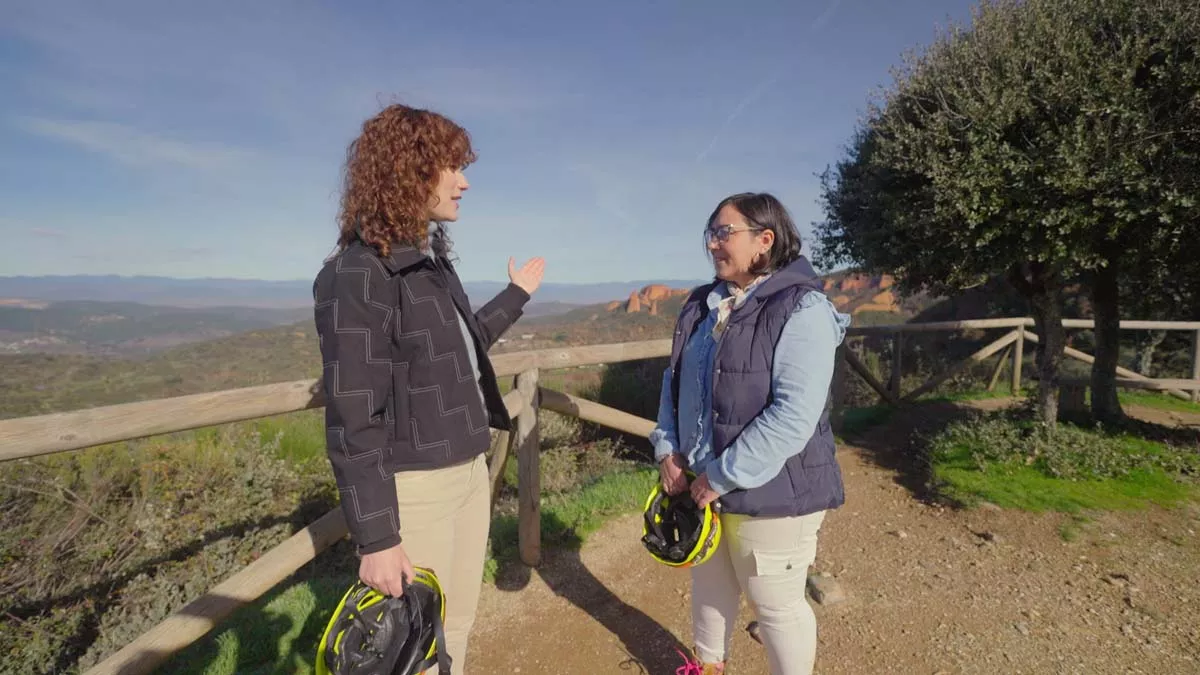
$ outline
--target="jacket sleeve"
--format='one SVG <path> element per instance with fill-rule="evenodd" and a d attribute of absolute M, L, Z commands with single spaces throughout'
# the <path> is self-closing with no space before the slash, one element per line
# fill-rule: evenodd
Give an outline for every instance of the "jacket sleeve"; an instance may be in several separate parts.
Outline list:
<path fill-rule="evenodd" d="M 388 405 L 393 390 L 390 334 L 399 319 L 392 291 L 382 266 L 367 258 L 338 257 L 320 272 L 314 285 L 314 317 L 322 354 L 326 420 L 326 448 L 339 492 L 342 510 L 352 539 L 360 553 L 372 553 L 400 543 L 396 488 L 393 477 L 386 472 L 383 461 L 393 440 Z"/>
<path fill-rule="evenodd" d="M 837 311 L 829 300 L 819 293 L 809 293 L 788 319 L 776 347 L 772 379 L 772 401 L 705 470 L 712 488 L 719 494 L 725 494 L 737 488 L 748 489 L 760 486 L 779 473 L 789 456 L 801 452 L 814 433 L 825 408 L 834 367 L 835 350 L 843 339 L 850 317 Z"/>
<path fill-rule="evenodd" d="M 530 295 L 514 283 L 509 285 L 475 313 L 475 317 L 482 333 L 483 345 L 484 350 L 490 349 L 503 334 L 522 316 L 524 305 L 530 300 Z"/>
<path fill-rule="evenodd" d="M 669 365 L 664 371 L 661 382 L 660 398 L 656 425 L 649 436 L 649 440 L 654 450 L 654 458 L 656 462 L 660 462 L 672 454 L 681 452 L 674 410 L 674 399 L 672 389 L 672 370 Z"/>

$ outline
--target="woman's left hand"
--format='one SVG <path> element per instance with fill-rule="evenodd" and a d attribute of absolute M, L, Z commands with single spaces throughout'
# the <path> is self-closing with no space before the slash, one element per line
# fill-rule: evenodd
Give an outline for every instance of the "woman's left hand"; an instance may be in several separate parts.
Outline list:
<path fill-rule="evenodd" d="M 511 282 L 524 290 L 527 294 L 532 295 L 540 285 L 544 273 L 545 261 L 543 257 L 536 257 L 528 261 L 519 269 L 515 268 L 514 260 L 510 257 L 508 264 L 508 271 Z"/>
<path fill-rule="evenodd" d="M 700 508 L 704 508 L 721 496 L 712 489 L 706 474 L 702 474 L 691 483 L 690 490 L 692 497 Z"/>

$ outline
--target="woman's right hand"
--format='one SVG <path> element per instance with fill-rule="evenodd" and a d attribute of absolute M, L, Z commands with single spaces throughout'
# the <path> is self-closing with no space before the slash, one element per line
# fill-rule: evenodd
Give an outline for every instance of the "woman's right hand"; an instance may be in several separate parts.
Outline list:
<path fill-rule="evenodd" d="M 664 491 L 669 495 L 675 495 L 685 491 L 689 486 L 684 472 L 685 468 L 683 455 L 673 452 L 662 460 L 659 465 L 661 483 Z"/>
<path fill-rule="evenodd" d="M 386 595 L 396 597 L 403 595 L 405 578 L 410 584 L 416 575 L 412 564 L 401 545 L 398 544 L 390 548 L 363 555 L 360 564 L 359 577 L 365 584 Z"/>

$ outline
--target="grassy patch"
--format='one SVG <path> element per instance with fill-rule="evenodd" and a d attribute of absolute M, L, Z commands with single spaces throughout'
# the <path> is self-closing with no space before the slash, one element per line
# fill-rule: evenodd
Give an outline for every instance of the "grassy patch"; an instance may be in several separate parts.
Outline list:
<path fill-rule="evenodd" d="M 934 488 L 948 500 L 969 505 L 984 500 L 1009 508 L 1074 512 L 1086 509 L 1134 509 L 1153 503 L 1170 508 L 1198 494 L 1196 478 L 1200 471 L 1200 452 L 1194 447 L 1177 447 L 1124 434 L 1111 434 L 1064 424 L 1053 431 L 1012 413 L 997 413 L 950 425 L 929 440 L 927 449 Z"/>
<path fill-rule="evenodd" d="M 164 665 L 163 671 L 188 675 L 201 675 L 289 673 L 306 675 L 313 672 L 317 645 L 338 601 L 354 579 L 353 573 L 341 573 L 306 580 L 274 589 L 257 602 L 240 609 L 215 631 L 178 654 Z"/>
<path fill-rule="evenodd" d="M 604 474 L 574 491 L 544 496 L 541 512 L 541 526 L 543 545 L 575 548 L 581 545 L 585 538 L 611 518 L 638 511 L 657 477 L 656 469 L 642 465 L 631 464 Z M 492 582 L 502 566 L 518 561 L 518 516 L 514 513 L 498 513 L 492 521 L 490 553 L 485 565 L 485 581 Z"/>
<path fill-rule="evenodd" d="M 1169 395 L 1153 392 L 1123 391 L 1118 394 L 1120 402 L 1124 405 L 1133 405 L 1175 412 L 1200 414 L 1200 404 L 1189 402 Z"/>
<path fill-rule="evenodd" d="M 874 406 L 849 408 L 844 411 L 842 434 L 850 436 L 859 434 L 870 428 L 889 422 L 895 412 L 894 408 L 888 405 L 876 405 Z"/>

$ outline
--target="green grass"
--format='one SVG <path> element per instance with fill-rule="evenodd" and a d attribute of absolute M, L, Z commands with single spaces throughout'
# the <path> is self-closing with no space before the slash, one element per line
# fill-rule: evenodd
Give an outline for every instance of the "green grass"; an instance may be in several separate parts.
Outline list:
<path fill-rule="evenodd" d="M 1195 448 L 1179 448 L 1122 434 L 1113 434 L 1062 424 L 1054 432 L 1008 415 L 996 414 L 950 425 L 931 440 L 928 450 L 933 486 L 948 501 L 970 506 L 984 500 L 1004 507 L 1035 511 L 1056 511 L 1074 513 L 1086 510 L 1122 510 L 1143 508 L 1151 504 L 1172 508 L 1200 495 L 1195 477 L 1200 466 L 1200 455 Z"/>
<path fill-rule="evenodd" d="M 1194 403 L 1161 393 L 1134 391 L 1123 391 L 1118 394 L 1119 401 L 1124 405 L 1134 405 L 1168 411 L 1200 414 L 1200 404 Z"/>
<path fill-rule="evenodd" d="M 586 538 L 611 518 L 638 511 L 657 477 L 656 469 L 644 466 L 636 465 L 608 472 L 574 492 L 544 496 L 541 512 L 541 530 L 544 545 L 577 548 Z M 493 518 L 491 534 L 491 550 L 485 569 L 485 581 L 492 583 L 501 566 L 515 563 L 518 553 L 518 520 L 515 515 L 503 514 Z"/>
<path fill-rule="evenodd" d="M 211 675 L 230 674 L 265 675 L 269 673 L 308 674 L 313 672 L 317 645 L 339 599 L 353 581 L 352 574 L 339 574 L 321 578 L 316 578 L 275 589 L 257 602 L 239 609 L 215 631 L 178 654 L 164 665 L 163 671 L 188 675 Z"/>
<path fill-rule="evenodd" d="M 870 428 L 887 423 L 894 415 L 896 409 L 888 405 L 875 405 L 875 406 L 848 408 L 844 412 L 841 434 L 851 436 L 861 433 Z"/>

